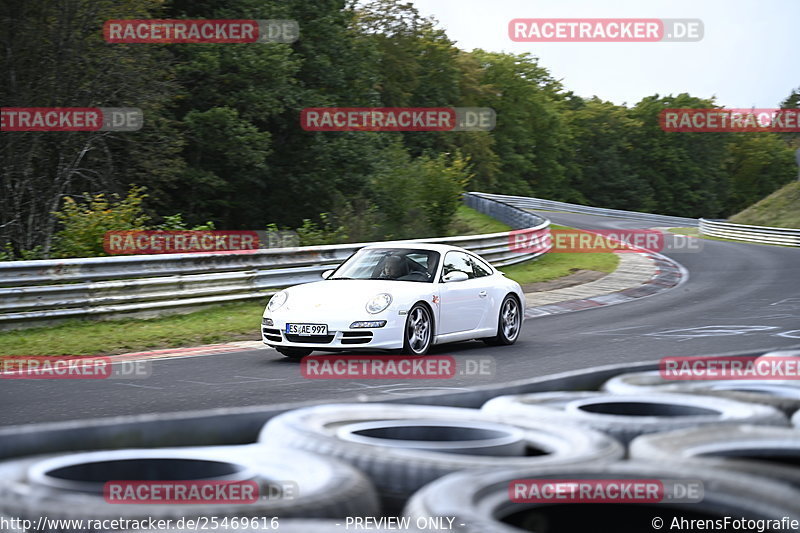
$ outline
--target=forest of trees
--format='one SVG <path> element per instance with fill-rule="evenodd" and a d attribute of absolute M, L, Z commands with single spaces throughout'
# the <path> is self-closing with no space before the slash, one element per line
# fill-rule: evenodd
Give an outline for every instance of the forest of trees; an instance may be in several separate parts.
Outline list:
<path fill-rule="evenodd" d="M 685 94 L 648 96 L 629 108 L 570 91 L 532 55 L 460 50 L 441 27 L 401 0 L 381 0 L 358 5 L 342 0 L 31 0 L 2 3 L 0 101 L 4 107 L 136 107 L 144 110 L 145 126 L 139 132 L 1 133 L 0 240 L 7 258 L 50 257 L 57 247 L 66 207 L 97 200 L 97 194 L 123 199 L 132 191 L 151 225 L 175 219 L 187 227 L 210 223 L 218 229 L 264 229 L 270 224 L 294 228 L 310 221 L 339 230 L 349 241 L 428 236 L 441 231 L 451 213 L 450 203 L 464 190 L 533 196 L 607 207 L 695 217 L 727 217 L 795 178 L 794 149 L 799 145 L 797 136 L 768 133 L 666 133 L 659 128 L 658 115 L 663 108 L 714 107 L 716 102 Z M 492 132 L 306 132 L 298 121 L 302 108 L 325 106 L 493 107 L 498 124 Z M 107 44 L 101 30 L 106 19 L 236 19 L 294 19 L 300 24 L 300 40 L 290 44 Z M 783 107 L 799 107 L 800 92 L 788 86 Z"/>

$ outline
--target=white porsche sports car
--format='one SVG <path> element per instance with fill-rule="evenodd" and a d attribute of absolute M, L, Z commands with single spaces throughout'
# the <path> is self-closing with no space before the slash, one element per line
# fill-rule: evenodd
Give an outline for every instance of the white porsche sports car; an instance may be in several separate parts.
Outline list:
<path fill-rule="evenodd" d="M 264 312 L 262 322 L 262 341 L 288 357 L 298 358 L 310 354 L 313 350 L 336 351 L 359 349 L 402 350 L 405 354 L 424 355 L 433 344 L 476 339 L 495 345 L 514 344 L 521 331 L 525 298 L 520 285 L 471 252 L 454 246 L 417 243 L 386 243 L 367 246 L 357 251 L 337 268 L 322 273 L 323 280 L 290 287 L 273 295 Z"/>

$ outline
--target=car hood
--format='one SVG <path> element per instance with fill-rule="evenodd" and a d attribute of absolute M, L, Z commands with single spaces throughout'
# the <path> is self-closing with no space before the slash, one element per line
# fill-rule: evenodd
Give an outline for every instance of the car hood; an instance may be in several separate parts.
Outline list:
<path fill-rule="evenodd" d="M 292 287 L 286 290 L 289 296 L 287 302 L 278 312 L 285 311 L 313 311 L 317 312 L 326 310 L 339 311 L 352 310 L 365 315 L 365 306 L 368 300 L 379 293 L 387 293 L 393 296 L 393 302 L 388 309 L 392 309 L 405 300 L 407 296 L 412 297 L 417 294 L 425 294 L 433 291 L 433 284 L 401 281 L 379 280 L 325 280 Z"/>

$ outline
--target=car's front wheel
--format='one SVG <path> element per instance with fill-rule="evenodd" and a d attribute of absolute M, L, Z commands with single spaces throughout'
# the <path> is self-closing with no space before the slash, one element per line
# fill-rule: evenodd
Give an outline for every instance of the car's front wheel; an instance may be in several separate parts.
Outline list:
<path fill-rule="evenodd" d="M 311 349 L 304 348 L 286 347 L 276 347 L 276 350 L 283 355 L 289 358 L 295 359 L 299 359 L 312 353 Z"/>
<path fill-rule="evenodd" d="M 403 353 L 411 355 L 426 355 L 431 346 L 433 335 L 433 322 L 432 315 L 428 307 L 419 303 L 412 307 L 407 316 L 404 332 L 404 340 Z"/>
<path fill-rule="evenodd" d="M 510 345 L 515 343 L 520 333 L 523 316 L 519 302 L 515 297 L 510 294 L 504 298 L 499 311 L 497 335 L 483 340 L 488 344 L 493 345 Z"/>

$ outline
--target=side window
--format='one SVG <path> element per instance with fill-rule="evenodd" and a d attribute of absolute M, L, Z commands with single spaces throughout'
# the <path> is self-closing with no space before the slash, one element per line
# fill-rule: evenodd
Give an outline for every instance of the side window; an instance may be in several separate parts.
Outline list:
<path fill-rule="evenodd" d="M 475 277 L 482 277 L 491 275 L 491 268 L 481 260 L 477 258 L 471 257 L 473 265 L 473 269 Z"/>
<path fill-rule="evenodd" d="M 410 253 L 405 256 L 425 268 L 430 268 L 428 263 L 429 257 L 427 254 L 417 253 Z"/>
<path fill-rule="evenodd" d="M 475 277 L 475 274 L 473 268 L 473 261 L 468 255 L 461 252 L 448 252 L 445 257 L 443 271 L 443 276 L 454 271 L 460 271 L 466 274 L 471 279 Z"/>

